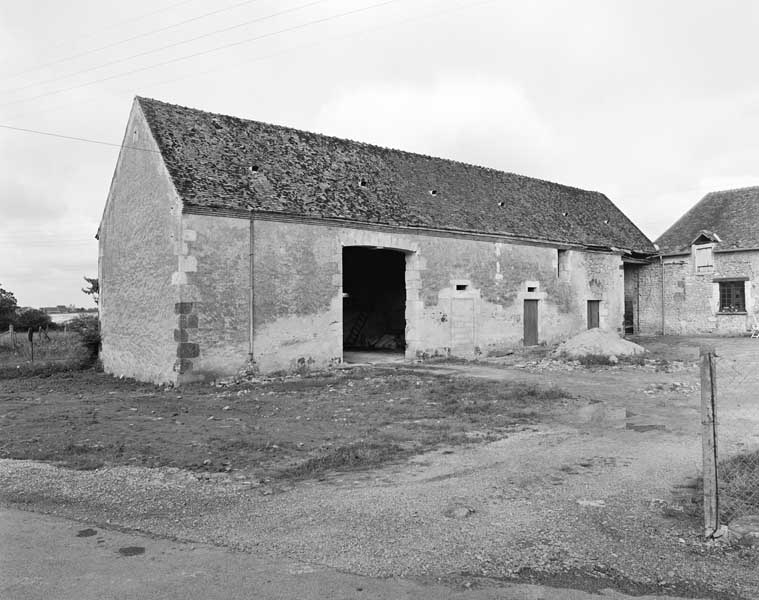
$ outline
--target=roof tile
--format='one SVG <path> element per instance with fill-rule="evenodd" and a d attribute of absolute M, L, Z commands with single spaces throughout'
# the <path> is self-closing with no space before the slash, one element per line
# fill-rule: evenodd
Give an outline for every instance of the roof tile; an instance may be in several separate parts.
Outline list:
<path fill-rule="evenodd" d="M 248 120 L 191 109 L 144 98 L 137 98 L 159 147 L 176 188 L 186 206 L 214 209 L 238 209 L 291 214 L 307 217 L 484 233 L 598 247 L 618 247 L 642 253 L 654 253 L 651 243 L 605 195 L 511 173 Z"/>
<path fill-rule="evenodd" d="M 719 237 L 718 249 L 759 248 L 759 229 L 755 226 L 759 221 L 759 186 L 721 191 L 709 193 L 660 236 L 656 242 L 664 253 L 686 252 L 703 231 Z"/>

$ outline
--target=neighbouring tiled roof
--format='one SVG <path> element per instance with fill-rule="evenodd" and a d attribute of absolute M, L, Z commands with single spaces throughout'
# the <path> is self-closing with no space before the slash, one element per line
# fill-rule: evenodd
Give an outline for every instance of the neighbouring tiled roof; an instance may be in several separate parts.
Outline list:
<path fill-rule="evenodd" d="M 213 209 L 244 209 L 309 217 L 504 235 L 587 246 L 616 247 L 643 253 L 654 253 L 653 245 L 605 195 L 496 170 L 243 119 L 201 111 L 137 97 L 176 188 L 186 206 Z"/>
<path fill-rule="evenodd" d="M 759 230 L 756 225 L 759 221 L 759 186 L 709 193 L 667 230 L 656 241 L 663 253 L 688 252 L 691 244 L 705 230 L 716 235 L 720 241 L 716 248 L 720 250 L 759 247 Z"/>

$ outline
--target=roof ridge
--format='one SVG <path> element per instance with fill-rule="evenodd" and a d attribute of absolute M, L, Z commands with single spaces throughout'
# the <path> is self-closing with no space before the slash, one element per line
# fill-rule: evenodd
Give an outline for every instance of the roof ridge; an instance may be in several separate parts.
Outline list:
<path fill-rule="evenodd" d="M 229 118 L 258 124 L 283 130 L 319 136 L 326 139 L 347 142 L 365 147 L 443 162 L 460 165 L 499 174 L 504 174 L 569 190 L 602 195 L 608 200 L 608 196 L 597 190 L 592 190 L 564 184 L 549 180 L 468 162 L 442 157 L 366 142 L 303 129 L 299 129 L 295 127 L 229 115 L 167 102 L 137 95 L 135 99 L 141 101 L 145 101 L 220 117 Z"/>
<path fill-rule="evenodd" d="M 730 188 L 721 190 L 717 190 L 709 192 L 705 195 L 702 199 L 708 196 L 718 194 L 734 192 L 738 192 L 752 190 L 759 190 L 759 184 L 754 186 L 747 186 L 736 188 Z"/>

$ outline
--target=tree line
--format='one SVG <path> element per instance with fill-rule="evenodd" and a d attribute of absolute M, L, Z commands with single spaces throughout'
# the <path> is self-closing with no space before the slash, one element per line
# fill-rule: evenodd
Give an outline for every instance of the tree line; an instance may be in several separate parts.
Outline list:
<path fill-rule="evenodd" d="M 12 292 L 4 289 L 0 283 L 0 332 L 7 331 L 12 324 L 15 330 L 23 330 L 55 327 L 51 317 L 43 311 L 35 308 L 20 309 L 15 296 Z M 86 294 L 92 296 L 97 305 L 99 290 L 99 283 L 97 278 L 84 278 L 88 285 L 81 290 Z"/>

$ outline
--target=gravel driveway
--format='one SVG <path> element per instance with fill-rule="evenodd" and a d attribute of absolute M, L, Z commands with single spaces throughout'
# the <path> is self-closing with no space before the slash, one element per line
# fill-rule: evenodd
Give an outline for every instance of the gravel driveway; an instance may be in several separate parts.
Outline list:
<path fill-rule="evenodd" d="M 757 552 L 703 541 L 694 485 L 700 462 L 697 372 L 692 368 L 663 373 L 640 367 L 566 371 L 462 365 L 437 365 L 433 369 L 479 377 L 554 383 L 593 403 L 491 444 L 438 450 L 386 468 L 359 473 L 335 474 L 322 480 L 281 485 L 245 484 L 227 475 L 202 480 L 182 470 L 121 467 L 75 472 L 44 464 L 9 460 L 0 461 L 0 500 L 6 504 L 163 536 L 207 543 L 328 566 L 360 575 L 405 577 L 469 587 L 501 581 L 531 581 L 590 590 L 613 588 L 630 594 L 657 593 L 706 598 L 759 598 Z"/>

